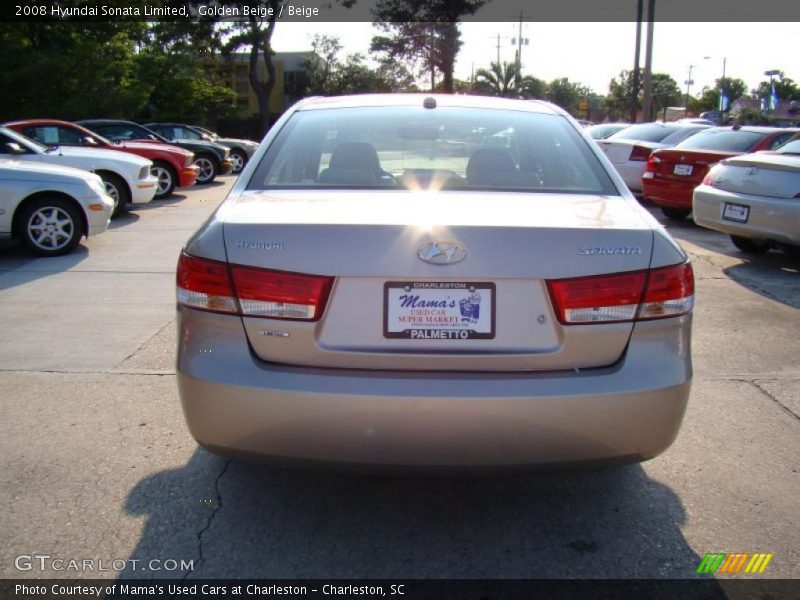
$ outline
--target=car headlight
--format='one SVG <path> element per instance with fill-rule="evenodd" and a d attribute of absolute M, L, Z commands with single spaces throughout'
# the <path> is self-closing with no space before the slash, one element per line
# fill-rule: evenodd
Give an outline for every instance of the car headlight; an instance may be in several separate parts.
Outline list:
<path fill-rule="evenodd" d="M 187 168 L 192 166 L 195 160 L 195 155 L 192 153 L 190 153 L 185 162 L 184 167 L 188 167 Z"/>
<path fill-rule="evenodd" d="M 145 166 L 140 169 L 140 171 L 138 177 L 138 179 L 145 179 L 149 177 L 150 175 L 150 166 Z"/>

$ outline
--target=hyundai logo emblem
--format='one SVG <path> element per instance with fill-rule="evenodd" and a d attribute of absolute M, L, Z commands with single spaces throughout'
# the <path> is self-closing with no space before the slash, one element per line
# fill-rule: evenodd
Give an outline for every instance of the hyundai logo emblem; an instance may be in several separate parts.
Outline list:
<path fill-rule="evenodd" d="M 465 248 L 462 244 L 455 242 L 438 241 L 436 242 L 428 242 L 421 245 L 418 249 L 417 253 L 419 258 L 424 261 L 433 264 L 451 264 L 459 262 L 465 258 L 467 253 Z"/>

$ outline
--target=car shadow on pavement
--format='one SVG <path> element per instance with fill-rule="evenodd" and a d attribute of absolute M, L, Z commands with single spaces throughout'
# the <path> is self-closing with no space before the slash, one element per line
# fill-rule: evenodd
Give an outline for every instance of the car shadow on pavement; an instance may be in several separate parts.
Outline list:
<path fill-rule="evenodd" d="M 73 251 L 66 255 L 53 257 L 38 257 L 27 251 L 21 243 L 14 241 L 2 241 L 0 245 L 0 290 L 9 289 L 57 273 L 64 272 L 77 265 L 89 256 L 89 250 L 82 242 Z"/>
<path fill-rule="evenodd" d="M 154 474 L 138 482 L 128 496 L 125 508 L 128 514 L 147 517 L 141 537 L 130 557 L 140 566 L 119 573 L 121 578 L 181 577 L 188 573 L 141 570 L 151 559 L 195 560 L 189 578 L 683 578 L 694 576 L 700 560 L 680 532 L 687 518 L 681 501 L 667 485 L 651 479 L 641 465 L 594 470 L 572 470 L 486 477 L 384 477 L 286 470 L 222 459 L 198 448 L 185 467 Z"/>

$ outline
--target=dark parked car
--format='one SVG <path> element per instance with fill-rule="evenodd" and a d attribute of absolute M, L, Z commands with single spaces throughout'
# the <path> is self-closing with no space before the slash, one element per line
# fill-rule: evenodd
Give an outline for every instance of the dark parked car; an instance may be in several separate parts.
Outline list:
<path fill-rule="evenodd" d="M 231 138 L 221 138 L 216 134 L 204 128 L 178 123 L 148 123 L 144 125 L 167 139 L 176 142 L 180 140 L 204 140 L 220 144 L 230 149 L 230 158 L 233 164 L 232 172 L 236 174 L 240 173 L 257 148 L 259 143 L 250 140 Z"/>
<path fill-rule="evenodd" d="M 224 146 L 210 142 L 198 140 L 176 140 L 171 142 L 157 133 L 141 125 L 129 121 L 106 119 L 91 119 L 76 122 L 88 129 L 113 141 L 127 142 L 133 140 L 138 140 L 177 145 L 196 154 L 194 164 L 200 168 L 197 177 L 197 184 L 206 184 L 212 182 L 217 175 L 231 173 L 233 165 L 229 156 L 230 150 Z"/>

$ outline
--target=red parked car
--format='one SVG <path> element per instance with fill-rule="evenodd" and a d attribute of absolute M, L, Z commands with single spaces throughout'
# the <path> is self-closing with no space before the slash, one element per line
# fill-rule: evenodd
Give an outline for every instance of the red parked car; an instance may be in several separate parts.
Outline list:
<path fill-rule="evenodd" d="M 736 126 L 729 127 L 714 127 L 702 131 L 671 148 L 655 150 L 649 157 L 642 180 L 643 196 L 658 205 L 669 219 L 682 220 L 691 213 L 693 190 L 701 183 L 711 166 L 725 158 L 758 151 L 775 149 L 790 139 L 799 130 L 793 129 L 753 126 Z"/>
<path fill-rule="evenodd" d="M 156 198 L 163 198 L 171 195 L 175 187 L 191 186 L 195 184 L 199 169 L 194 164 L 194 154 L 184 149 L 157 142 L 130 141 L 115 143 L 79 125 L 64 121 L 49 119 L 33 119 L 6 123 L 5 126 L 39 142 L 47 145 L 88 146 L 121 151 L 131 153 L 151 160 L 153 164 L 151 171 L 159 180 Z"/>

